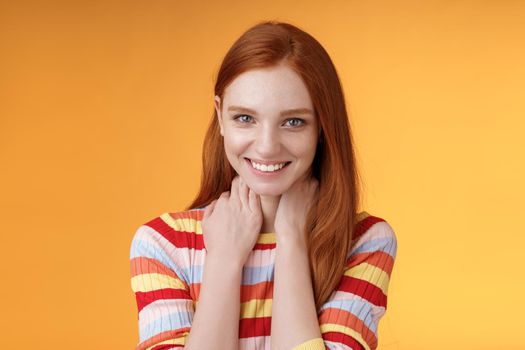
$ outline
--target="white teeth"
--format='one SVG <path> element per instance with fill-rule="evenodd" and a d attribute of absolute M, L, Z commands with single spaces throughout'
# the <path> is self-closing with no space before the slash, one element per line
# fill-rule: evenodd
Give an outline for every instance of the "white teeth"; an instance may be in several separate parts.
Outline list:
<path fill-rule="evenodd" d="M 272 172 L 278 170 L 279 170 L 287 163 L 273 164 L 271 165 L 259 164 L 253 161 L 251 161 L 252 166 L 257 169 L 261 171 L 268 172 Z"/>

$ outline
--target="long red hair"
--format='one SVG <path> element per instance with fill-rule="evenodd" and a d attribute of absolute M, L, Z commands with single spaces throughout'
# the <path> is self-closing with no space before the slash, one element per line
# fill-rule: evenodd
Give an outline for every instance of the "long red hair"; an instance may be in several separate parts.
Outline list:
<path fill-rule="evenodd" d="M 342 87 L 335 68 L 328 54 L 318 41 L 302 30 L 291 24 L 273 21 L 264 21 L 247 30 L 232 46 L 224 58 L 216 79 L 215 92 L 222 100 L 225 89 L 239 74 L 252 69 L 272 67 L 284 61 L 301 76 L 307 87 L 314 107 L 320 129 L 319 141 L 313 163 L 312 172 L 319 182 L 319 201 L 313 204 L 307 216 L 305 229 L 308 234 L 308 253 L 316 306 L 318 313 L 322 304 L 326 302 L 340 281 L 351 246 L 356 222 L 357 206 L 359 202 L 358 179 L 354 150 Z M 199 193 L 186 210 L 205 207 L 220 196 L 222 192 L 230 190 L 232 181 L 236 173 L 226 156 L 215 109 L 205 137 L 202 156 L 203 170 Z"/>

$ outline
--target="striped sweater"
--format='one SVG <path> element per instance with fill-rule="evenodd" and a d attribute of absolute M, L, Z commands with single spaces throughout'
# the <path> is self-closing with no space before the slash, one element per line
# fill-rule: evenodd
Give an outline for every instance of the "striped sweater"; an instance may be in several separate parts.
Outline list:
<path fill-rule="evenodd" d="M 131 272 L 131 287 L 137 301 L 139 338 L 136 350 L 162 350 L 183 348 L 191 328 L 193 317 L 198 301 L 206 255 L 201 226 L 204 207 L 175 213 L 165 213 L 140 226 L 132 239 L 130 252 Z M 376 349 L 378 342 L 378 323 L 385 312 L 387 304 L 387 292 L 397 250 L 397 239 L 391 226 L 384 220 L 364 212 L 359 212 L 354 239 L 355 244 L 349 253 L 344 272 L 337 287 L 318 312 L 318 318 L 322 338 L 310 339 L 292 350 L 358 349 L 363 350 Z M 271 312 L 276 241 L 275 233 L 261 233 L 243 268 L 240 304 L 241 317 L 239 321 L 239 350 L 270 350 Z"/>

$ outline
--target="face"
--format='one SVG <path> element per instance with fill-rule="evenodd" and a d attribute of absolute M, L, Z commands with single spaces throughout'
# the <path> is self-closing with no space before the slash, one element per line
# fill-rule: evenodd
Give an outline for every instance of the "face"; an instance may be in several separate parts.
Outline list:
<path fill-rule="evenodd" d="M 226 154 L 231 165 L 250 188 L 260 195 L 276 196 L 282 194 L 297 181 L 301 181 L 311 176 L 311 166 L 315 155 L 318 135 L 318 127 L 311 99 L 306 86 L 299 75 L 285 64 L 274 67 L 247 71 L 237 77 L 225 90 L 222 101 L 215 95 L 215 105 Z"/>

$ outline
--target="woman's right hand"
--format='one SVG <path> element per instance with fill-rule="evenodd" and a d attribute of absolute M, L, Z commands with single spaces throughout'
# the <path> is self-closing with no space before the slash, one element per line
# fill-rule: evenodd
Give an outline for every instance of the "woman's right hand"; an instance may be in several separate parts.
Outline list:
<path fill-rule="evenodd" d="M 212 255 L 220 259 L 234 260 L 242 266 L 246 261 L 256 242 L 262 225 L 263 218 L 260 201 L 260 196 L 251 190 L 238 175 L 232 180 L 231 191 L 222 192 L 219 198 L 213 201 L 206 207 L 201 225 L 203 234 L 204 243 L 208 256 Z"/>

